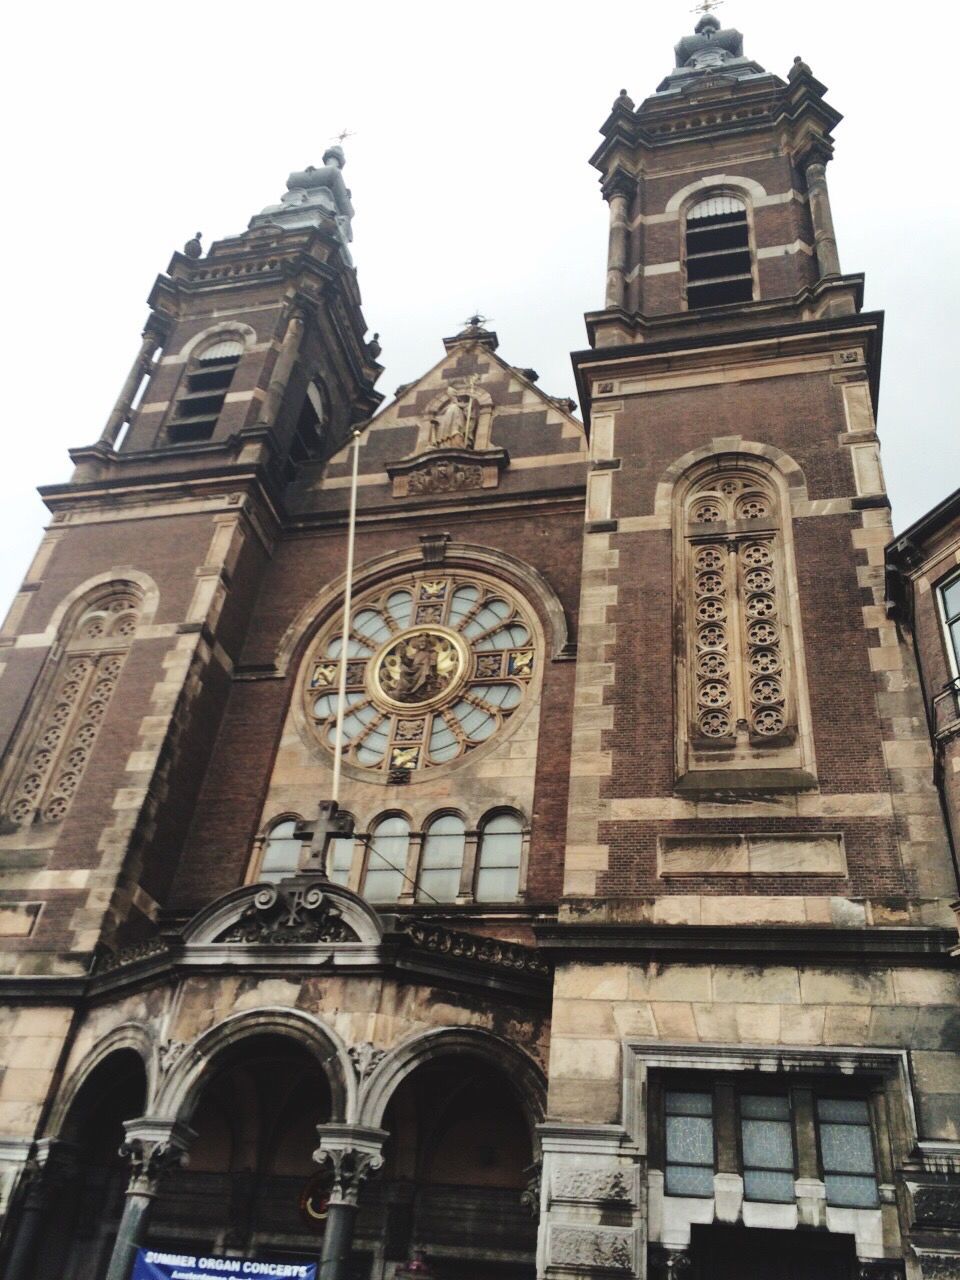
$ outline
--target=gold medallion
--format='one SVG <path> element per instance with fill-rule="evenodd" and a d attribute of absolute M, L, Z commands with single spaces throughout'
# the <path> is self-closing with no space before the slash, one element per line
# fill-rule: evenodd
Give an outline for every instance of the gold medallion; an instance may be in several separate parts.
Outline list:
<path fill-rule="evenodd" d="M 393 638 L 382 647 L 368 668 L 369 692 L 376 701 L 392 708 L 424 710 L 449 700 L 463 683 L 468 669 L 469 654 L 465 642 L 458 633 L 443 627 L 424 625 L 412 628 Z"/>

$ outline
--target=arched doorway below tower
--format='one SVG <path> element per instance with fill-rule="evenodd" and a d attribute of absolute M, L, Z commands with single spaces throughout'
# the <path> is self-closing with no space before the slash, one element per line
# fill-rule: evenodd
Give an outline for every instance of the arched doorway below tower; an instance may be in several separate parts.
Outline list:
<path fill-rule="evenodd" d="M 142 1059 L 134 1049 L 118 1049 L 95 1068 L 79 1090 L 58 1135 L 63 1144 L 60 1173 L 50 1178 L 34 1274 L 59 1280 L 100 1280 L 106 1273 L 122 1211 L 129 1173 L 127 1165 L 120 1155 L 124 1121 L 143 1115 L 146 1095 L 146 1075 Z"/>
<path fill-rule="evenodd" d="M 331 1097 L 327 1077 L 314 1054 L 290 1038 L 270 1034 L 244 1039 L 223 1053 L 186 1121 L 197 1135 L 191 1144 L 187 1166 L 164 1179 L 151 1222 L 149 1244 L 177 1252 L 189 1245 L 192 1252 L 255 1258 L 271 1261 L 317 1260 L 322 1244 L 322 1234 L 299 1209 L 302 1192 L 319 1169 L 312 1157 L 318 1145 L 317 1125 L 330 1119 Z"/>
<path fill-rule="evenodd" d="M 526 1280 L 535 1274 L 536 1220 L 521 1202 L 533 1159 L 532 1131 L 518 1095 L 506 1073 L 477 1056 L 462 1054 L 442 1056 L 421 1065 L 399 1085 L 387 1108 L 382 1125 L 389 1133 L 383 1175 L 363 1188 L 356 1244 L 357 1262 L 369 1250 L 373 1277 L 389 1279 L 420 1253 L 430 1280 Z"/>

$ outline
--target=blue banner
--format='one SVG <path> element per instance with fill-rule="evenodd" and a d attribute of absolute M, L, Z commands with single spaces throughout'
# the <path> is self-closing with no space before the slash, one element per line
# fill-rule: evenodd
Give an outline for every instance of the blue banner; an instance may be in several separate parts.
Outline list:
<path fill-rule="evenodd" d="M 238 1277 L 261 1277 L 282 1280 L 317 1280 L 317 1262 L 272 1262 L 249 1259 L 225 1258 L 145 1248 L 138 1250 L 131 1280 L 222 1280 L 234 1280 Z"/>

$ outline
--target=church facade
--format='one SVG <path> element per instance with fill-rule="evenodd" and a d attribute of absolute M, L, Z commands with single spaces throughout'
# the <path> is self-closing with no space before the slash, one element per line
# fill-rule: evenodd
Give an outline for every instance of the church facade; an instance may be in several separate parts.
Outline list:
<path fill-rule="evenodd" d="M 639 107 L 621 91 L 593 159 L 611 215 L 604 308 L 586 316 L 589 347 L 572 355 L 581 409 L 508 360 L 479 315 L 438 345 L 436 364 L 384 406 L 349 247 L 352 207 L 337 146 L 234 238 L 186 245 L 153 286 L 139 353 L 98 443 L 74 449 L 71 481 L 42 490 L 52 519 L 0 636 L 0 1035 L 0 1272 L 9 1279 L 128 1280 L 137 1249 L 283 1263 L 319 1259 L 322 1280 L 601 1280 L 617 1276 L 672 1280 L 957 1280 L 960 1275 L 960 951 L 957 934 L 956 650 L 950 650 L 958 517 L 952 507 L 894 543 L 876 433 L 883 315 L 862 311 L 863 277 L 842 272 L 825 177 L 839 115 L 800 58 L 782 79 L 745 56 L 741 36 L 707 12 L 676 48 L 676 67 Z"/>

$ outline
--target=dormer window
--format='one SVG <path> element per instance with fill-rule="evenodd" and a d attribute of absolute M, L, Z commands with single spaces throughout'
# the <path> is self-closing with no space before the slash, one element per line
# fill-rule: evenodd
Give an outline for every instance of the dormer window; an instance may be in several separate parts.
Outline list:
<path fill-rule="evenodd" d="M 184 382 L 184 391 L 177 397 L 174 415 L 168 427 L 168 437 L 172 443 L 186 443 L 210 439 L 215 429 L 237 366 L 244 351 L 244 344 L 239 339 L 227 338 L 207 347 L 191 361 Z"/>
<path fill-rule="evenodd" d="M 716 306 L 754 300 L 753 268 L 747 207 L 741 198 L 726 194 L 716 194 L 697 203 L 687 211 L 685 244 L 686 258 L 686 297 L 688 309 Z"/>

